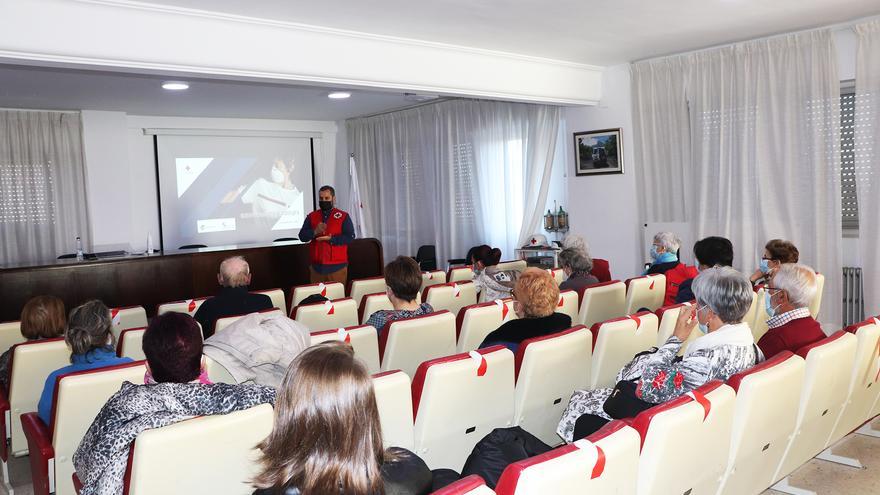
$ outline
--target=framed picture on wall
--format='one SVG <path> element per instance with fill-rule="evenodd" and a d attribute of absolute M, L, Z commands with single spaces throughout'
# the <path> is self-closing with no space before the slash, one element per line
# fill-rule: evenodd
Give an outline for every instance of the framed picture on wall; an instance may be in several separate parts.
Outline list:
<path fill-rule="evenodd" d="M 576 176 L 600 175 L 609 174 L 620 174 L 624 173 L 623 164 L 623 149 L 620 128 L 574 133 L 574 145 L 575 167 Z"/>

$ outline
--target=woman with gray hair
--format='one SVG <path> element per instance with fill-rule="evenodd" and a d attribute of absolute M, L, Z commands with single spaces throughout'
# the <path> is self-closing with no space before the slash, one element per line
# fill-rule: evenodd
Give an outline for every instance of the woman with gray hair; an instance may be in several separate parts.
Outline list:
<path fill-rule="evenodd" d="M 110 311 L 104 303 L 98 300 L 91 300 L 73 309 L 70 313 L 65 334 L 65 340 L 71 351 L 71 365 L 59 369 L 49 374 L 45 382 L 42 394 L 38 404 L 38 415 L 47 425 L 51 425 L 51 417 L 56 377 L 71 372 L 87 370 L 131 362 L 131 358 L 118 358 L 115 353 L 111 331 L 112 321 Z"/>
<path fill-rule="evenodd" d="M 795 352 L 802 347 L 821 340 L 826 336 L 819 323 L 811 315 L 809 306 L 817 294 L 817 279 L 815 271 L 806 265 L 794 264 L 782 264 L 777 267 L 765 289 L 765 305 L 769 318 L 767 322 L 769 330 L 758 341 L 759 347 L 767 359 L 786 350 Z"/>
<path fill-rule="evenodd" d="M 741 321 L 752 303 L 753 293 L 750 282 L 744 275 L 729 267 L 717 267 L 704 270 L 694 279 L 693 288 L 697 306 L 686 306 L 681 309 L 673 334 L 662 346 L 638 355 L 619 372 L 617 381 L 634 381 L 637 398 L 652 404 L 663 403 L 693 390 L 712 380 L 726 380 L 731 376 L 752 366 L 762 358 L 756 346 L 749 326 Z M 612 418 L 605 412 L 603 406 L 613 389 L 602 389 L 575 391 L 557 429 L 558 434 L 569 442 L 590 434 Z M 681 359 L 676 359 L 683 344 L 698 326 L 703 335 L 691 342 Z"/>
<path fill-rule="evenodd" d="M 592 269 L 592 259 L 583 252 L 575 248 L 566 248 L 560 252 L 558 256 L 559 264 L 567 278 L 559 287 L 560 290 L 575 290 L 581 293 L 585 287 L 599 283 L 597 278 L 590 273 Z"/>

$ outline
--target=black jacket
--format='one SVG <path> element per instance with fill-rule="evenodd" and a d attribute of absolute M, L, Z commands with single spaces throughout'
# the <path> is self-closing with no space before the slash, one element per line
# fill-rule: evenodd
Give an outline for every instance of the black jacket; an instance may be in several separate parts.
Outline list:
<path fill-rule="evenodd" d="M 222 287 L 219 294 L 205 301 L 193 316 L 202 326 L 204 338 L 210 337 L 214 332 L 214 327 L 217 319 L 229 316 L 233 316 L 246 314 L 269 309 L 273 307 L 270 297 L 264 294 L 250 294 L 247 287 L 238 287 L 234 288 Z"/>
<path fill-rule="evenodd" d="M 687 279 L 680 284 L 679 287 L 675 302 L 677 304 L 691 301 L 695 299 L 694 294 L 692 290 L 693 279 Z"/>
<path fill-rule="evenodd" d="M 514 319 L 505 323 L 486 337 L 479 348 L 483 348 L 498 344 L 503 345 L 515 352 L 522 341 L 529 339 L 563 331 L 571 327 L 571 317 L 562 313 L 553 313 L 547 317 Z"/>

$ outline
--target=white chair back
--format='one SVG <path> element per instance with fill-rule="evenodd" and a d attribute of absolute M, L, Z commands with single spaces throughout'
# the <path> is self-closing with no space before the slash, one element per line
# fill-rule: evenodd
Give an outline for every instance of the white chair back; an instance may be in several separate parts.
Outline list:
<path fill-rule="evenodd" d="M 818 273 L 816 275 L 817 290 L 815 295 L 809 306 L 810 312 L 813 318 L 817 318 L 821 307 L 822 298 L 824 290 L 825 280 L 825 275 Z"/>
<path fill-rule="evenodd" d="M 20 321 L 11 321 L 0 323 L 0 353 L 4 352 L 16 344 L 27 341 L 22 335 L 20 329 Z"/>
<path fill-rule="evenodd" d="M 494 346 L 465 354 L 458 354 L 428 361 L 421 364 L 413 379 L 413 407 L 415 412 L 414 440 L 415 452 L 422 457 L 431 469 L 446 468 L 460 471 L 466 458 L 471 452 L 476 443 L 495 428 L 513 426 L 514 392 L 514 358 L 510 350 L 501 346 Z"/>
<path fill-rule="evenodd" d="M 361 325 L 359 326 L 351 326 L 334 329 L 315 332 L 311 332 L 311 344 L 314 345 L 318 343 L 333 340 L 339 340 L 350 344 L 354 350 L 355 356 L 362 360 L 371 374 L 379 372 L 380 366 L 379 361 L 378 338 L 376 329 L 368 325 Z"/>
<path fill-rule="evenodd" d="M 856 354 L 850 378 L 846 404 L 829 440 L 828 447 L 859 427 L 868 419 L 873 405 L 877 402 L 880 391 L 880 342 L 880 319 L 872 318 L 853 326 L 851 330 L 855 332 L 857 340 Z"/>
<path fill-rule="evenodd" d="M 310 295 L 319 294 L 328 299 L 339 299 L 345 297 L 345 288 L 343 284 L 338 282 L 328 282 L 324 283 L 310 284 L 292 287 L 291 290 L 291 309 L 299 305 L 301 301 Z"/>
<path fill-rule="evenodd" d="M 428 287 L 435 285 L 443 284 L 447 283 L 446 272 L 439 270 L 430 271 L 422 272 L 422 283 L 420 288 L 420 292 L 424 293 L 425 289 Z"/>
<path fill-rule="evenodd" d="M 422 294 L 422 301 L 430 304 L 435 311 L 446 310 L 457 316 L 459 311 L 464 307 L 477 304 L 477 295 L 476 286 L 473 282 L 465 281 L 439 285 L 440 284 L 427 287 Z"/>
<path fill-rule="evenodd" d="M 385 291 L 377 293 L 364 295 L 359 306 L 359 319 L 361 324 L 366 323 L 370 316 L 376 312 L 382 310 L 394 310 L 393 306 Z"/>
<path fill-rule="evenodd" d="M 433 359 L 453 354 L 455 350 L 455 318 L 447 310 L 407 319 L 393 321 L 387 324 L 385 328 L 380 331 L 379 343 L 381 366 L 381 371 L 387 371 L 399 369 L 411 376 L 415 374 L 416 370 L 421 363 Z"/>
<path fill-rule="evenodd" d="M 171 302 L 160 304 L 157 309 L 157 314 L 160 315 L 170 312 L 175 312 L 187 314 L 191 316 L 194 316 L 198 309 L 209 297 L 205 297 L 203 298 L 197 298 Z"/>
<path fill-rule="evenodd" d="M 354 326 L 358 325 L 357 306 L 352 298 L 343 298 L 328 301 L 296 306 L 293 310 L 292 318 L 306 326 L 312 332 Z"/>
<path fill-rule="evenodd" d="M 572 325 L 577 325 L 579 314 L 579 296 L 576 290 L 560 290 L 559 301 L 557 304 L 556 312 L 562 313 L 568 315 L 571 319 Z"/>
<path fill-rule="evenodd" d="M 130 306 L 122 308 L 111 308 L 111 318 L 112 322 L 111 329 L 111 333 L 113 334 L 114 342 L 118 342 L 120 334 L 124 330 L 132 328 L 141 328 L 147 326 L 147 318 L 145 309 L 141 306 Z"/>
<path fill-rule="evenodd" d="M 585 289 L 581 298 L 578 321 L 573 323 L 582 324 L 590 328 L 596 323 L 625 316 L 626 312 L 626 287 L 624 283 L 617 280 L 590 286 Z"/>
<path fill-rule="evenodd" d="M 569 401 L 573 391 L 585 389 L 589 386 L 592 337 L 587 327 L 577 326 L 558 333 L 526 340 L 519 345 L 515 358 L 515 424 L 534 435 L 549 445 L 556 445 L 561 441 L 556 432 L 557 423 Z"/>
<path fill-rule="evenodd" d="M 447 282 L 455 282 L 472 281 L 474 277 L 474 273 L 472 268 L 469 264 L 468 266 L 456 267 L 450 268 L 450 269 L 447 275 Z"/>
<path fill-rule="evenodd" d="M 205 354 L 203 357 L 205 364 L 207 374 L 210 381 L 214 383 L 238 384 L 235 379 L 224 366 L 219 363 Z"/>
<path fill-rule="evenodd" d="M 355 302 L 359 308 L 364 295 L 385 292 L 386 288 L 386 284 L 384 276 L 352 280 L 349 295 Z"/>
<path fill-rule="evenodd" d="M 629 316 L 595 324 L 591 330 L 594 342 L 592 359 L 591 382 L 592 389 L 614 386 L 617 374 L 624 365 L 630 362 L 635 354 L 646 350 L 656 345 L 658 323 L 657 316 L 652 313 L 644 312 Z"/>
<path fill-rule="evenodd" d="M 146 328 L 133 328 L 122 331 L 116 348 L 118 357 L 128 357 L 136 361 L 142 360 L 146 359 L 142 346 L 143 338 Z"/>
<path fill-rule="evenodd" d="M 500 327 L 503 323 L 517 318 L 513 308 L 513 301 L 508 299 L 470 305 L 461 309 L 456 318 L 456 325 L 458 334 L 456 352 L 468 352 L 479 347 L 488 334 Z"/>
<path fill-rule="evenodd" d="M 279 309 L 283 314 L 288 314 L 286 303 L 286 299 L 283 290 L 279 288 L 272 289 L 251 291 L 251 293 L 256 294 L 260 294 L 269 296 L 272 302 L 274 308 Z"/>
<path fill-rule="evenodd" d="M 769 328 L 767 322 L 769 316 L 766 311 L 765 302 L 765 292 L 764 288 L 759 288 L 755 297 L 755 315 L 754 320 L 751 326 L 755 342 L 758 342 L 763 335 L 767 332 Z"/>
<path fill-rule="evenodd" d="M 547 270 L 548 272 L 554 280 L 557 286 L 564 282 L 565 278 L 564 272 L 562 268 L 551 268 Z"/>
<path fill-rule="evenodd" d="M 246 315 L 236 315 L 227 317 L 219 318 L 215 321 L 214 334 L 215 334 L 225 329 L 233 323 L 241 318 Z M 259 311 L 259 313 L 281 313 L 277 308 L 273 308 L 267 310 Z"/>
<path fill-rule="evenodd" d="M 380 418 L 384 444 L 386 448 L 394 446 L 413 450 L 414 430 L 411 383 L 408 375 L 399 370 L 393 370 L 373 375 L 373 386 Z"/>
<path fill-rule="evenodd" d="M 640 311 L 644 308 L 649 310 L 654 311 L 663 306 L 666 292 L 666 277 L 662 274 L 655 274 L 634 278 L 626 281 L 627 290 L 626 297 L 626 314 L 633 314 Z"/>
<path fill-rule="evenodd" d="M 498 270 L 513 271 L 523 272 L 528 266 L 526 260 L 511 260 L 509 261 L 503 261 L 499 262 L 496 266 Z"/>

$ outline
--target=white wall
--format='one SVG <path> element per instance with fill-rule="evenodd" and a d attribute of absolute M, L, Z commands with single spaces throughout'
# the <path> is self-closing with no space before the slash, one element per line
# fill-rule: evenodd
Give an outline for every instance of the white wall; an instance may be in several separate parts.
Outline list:
<path fill-rule="evenodd" d="M 591 256 L 606 259 L 610 262 L 612 278 L 625 279 L 641 273 L 643 262 L 640 228 L 638 223 L 633 152 L 629 64 L 607 68 L 603 76 L 603 96 L 597 107 L 574 107 L 566 109 L 566 172 L 572 233 L 584 236 L 590 245 Z M 573 133 L 621 127 L 623 144 L 624 174 L 575 177 Z"/>
<path fill-rule="evenodd" d="M 336 180 L 336 124 L 331 121 L 302 121 L 255 119 L 233 119 L 133 116 L 120 112 L 82 110 L 83 135 L 87 182 L 87 194 L 92 232 L 92 243 L 95 250 L 129 247 L 137 252 L 146 249 L 148 234 L 152 234 L 155 249 L 159 249 L 159 209 L 157 192 L 153 137 L 143 133 L 144 128 L 246 130 L 250 131 L 271 130 L 299 131 L 320 133 L 320 140 L 316 139 L 316 182 L 333 184 Z"/>

